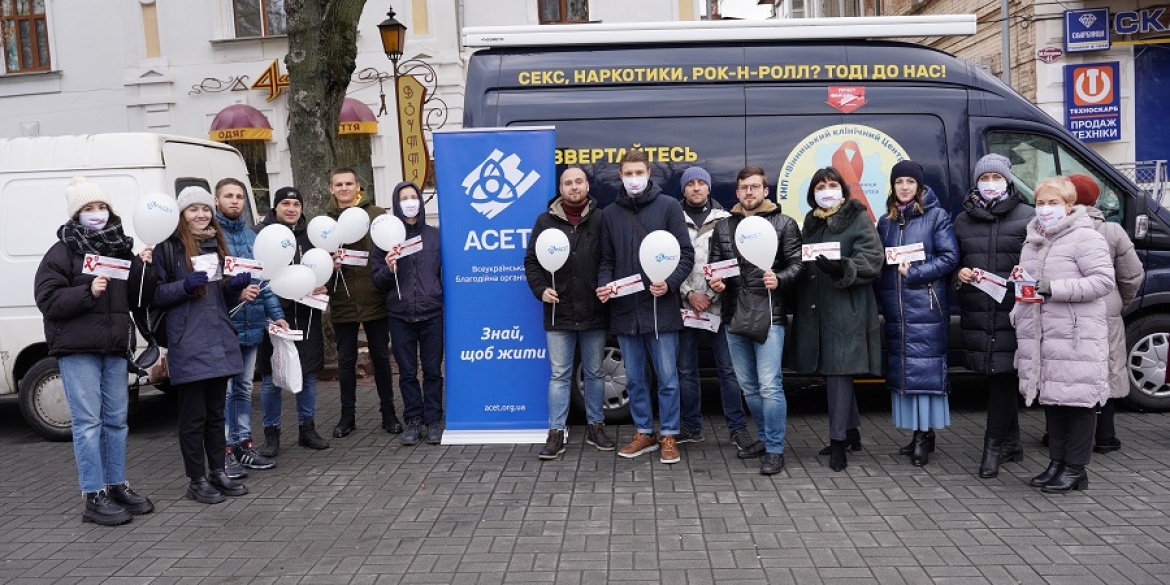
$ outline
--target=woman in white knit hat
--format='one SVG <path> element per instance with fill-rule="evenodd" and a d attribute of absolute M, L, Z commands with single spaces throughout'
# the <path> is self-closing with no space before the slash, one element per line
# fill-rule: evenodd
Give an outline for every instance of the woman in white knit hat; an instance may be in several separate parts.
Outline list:
<path fill-rule="evenodd" d="M 181 216 L 175 233 L 155 248 L 159 285 L 151 306 L 166 310 L 167 368 L 172 387 L 178 398 L 179 443 L 189 484 L 186 497 L 201 503 L 212 504 L 223 502 L 225 496 L 240 496 L 248 493 L 245 486 L 227 477 L 224 467 L 226 445 L 225 432 L 225 402 L 228 379 L 244 371 L 237 333 L 230 320 L 229 309 L 241 300 L 249 301 L 255 299 L 256 292 L 242 292 L 251 283 L 251 275 L 246 272 L 229 277 L 223 276 L 223 262 L 229 251 L 220 226 L 214 215 L 214 198 L 205 188 L 193 186 L 183 189 L 177 201 Z"/>
<path fill-rule="evenodd" d="M 156 284 L 153 270 L 144 270 L 144 262 L 150 263 L 150 249 L 143 251 L 140 259 L 132 253 L 133 239 L 125 235 L 120 218 L 114 213 L 108 195 L 96 184 L 79 177 L 72 180 L 66 190 L 68 221 L 57 230 L 58 240 L 45 254 L 35 275 L 35 300 L 44 318 L 49 353 L 57 359 L 71 415 L 73 445 L 84 502 L 83 521 L 112 526 L 131 522 L 132 516 L 152 512 L 153 503 L 130 488 L 125 476 L 125 454 L 127 438 L 128 382 L 127 356 L 133 351 L 135 339 L 129 312 L 141 298 L 149 299 Z M 130 262 L 129 271 L 113 277 L 93 272 L 111 263 L 108 259 Z"/>

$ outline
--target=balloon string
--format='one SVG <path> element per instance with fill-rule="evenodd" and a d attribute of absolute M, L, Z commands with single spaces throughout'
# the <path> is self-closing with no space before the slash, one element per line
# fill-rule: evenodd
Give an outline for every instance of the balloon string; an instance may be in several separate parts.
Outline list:
<path fill-rule="evenodd" d="M 555 327 L 555 316 L 556 308 L 557 304 L 552 302 L 551 325 Z M 552 287 L 555 294 L 555 273 L 550 272 L 552 280 Z"/>
<path fill-rule="evenodd" d="M 345 290 L 347 296 L 352 296 L 348 288 L 346 280 L 344 276 L 344 273 L 339 266 L 337 272 Z"/>
<path fill-rule="evenodd" d="M 655 335 L 656 341 L 659 337 L 657 313 L 656 304 L 658 296 L 653 296 L 653 307 L 654 319 Z"/>
<path fill-rule="evenodd" d="M 234 316 L 238 311 L 242 307 L 250 301 L 242 301 L 233 308 L 229 313 L 229 317 Z M 262 292 L 269 287 L 271 281 L 267 281 L 260 287 L 260 292 Z"/>
<path fill-rule="evenodd" d="M 394 275 L 396 291 L 397 291 L 398 299 L 402 301 L 401 289 L 398 278 L 396 270 L 393 273 Z"/>

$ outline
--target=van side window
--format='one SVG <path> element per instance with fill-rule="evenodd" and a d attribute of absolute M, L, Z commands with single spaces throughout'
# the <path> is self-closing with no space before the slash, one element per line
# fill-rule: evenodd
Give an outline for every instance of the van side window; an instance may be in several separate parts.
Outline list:
<path fill-rule="evenodd" d="M 173 196 L 177 199 L 180 193 L 186 188 L 192 186 L 196 186 L 201 187 L 209 192 L 212 192 L 209 182 L 205 179 L 193 177 L 181 177 L 175 180 L 175 187 Z"/>
<path fill-rule="evenodd" d="M 1124 199 L 1118 195 L 1123 192 L 1111 181 L 1097 172 L 1073 152 L 1050 136 L 1018 132 L 990 132 L 987 138 L 988 151 L 1005 156 L 1012 162 L 1013 183 L 1023 199 L 1031 205 L 1034 201 L 1034 187 L 1042 179 L 1056 175 L 1084 174 L 1093 178 L 1101 189 L 1096 205 L 1104 214 L 1107 220 L 1120 223 L 1124 215 Z"/>

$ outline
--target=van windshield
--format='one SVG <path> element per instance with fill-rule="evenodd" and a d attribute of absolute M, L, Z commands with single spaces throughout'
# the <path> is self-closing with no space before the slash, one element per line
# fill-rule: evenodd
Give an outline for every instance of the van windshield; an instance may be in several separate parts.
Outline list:
<path fill-rule="evenodd" d="M 988 135 L 988 151 L 1008 157 L 1012 164 L 1013 183 L 1023 199 L 1030 204 L 1034 204 L 1034 188 L 1043 179 L 1057 175 L 1083 174 L 1095 180 L 1100 188 L 1100 195 L 1095 206 L 1103 212 L 1107 221 L 1121 223 L 1124 216 L 1124 199 L 1120 188 L 1051 136 L 1020 132 L 993 132 Z"/>

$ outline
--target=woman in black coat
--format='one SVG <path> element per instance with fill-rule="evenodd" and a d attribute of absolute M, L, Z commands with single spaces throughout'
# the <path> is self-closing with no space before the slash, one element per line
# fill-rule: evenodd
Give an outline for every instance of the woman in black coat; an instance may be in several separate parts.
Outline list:
<path fill-rule="evenodd" d="M 946 288 L 948 278 L 958 264 L 959 250 L 949 216 L 940 206 L 932 190 L 925 184 L 922 166 L 906 159 L 896 164 L 890 174 L 891 192 L 887 202 L 887 213 L 880 218 L 877 228 L 889 260 L 889 249 L 912 244 L 922 244 L 925 260 L 885 265 L 879 285 L 879 301 L 885 320 L 887 351 L 886 383 L 890 390 L 894 426 L 915 432 L 911 444 L 899 451 L 909 455 L 914 466 L 927 464 L 929 453 L 926 436 L 950 424 L 947 352 L 949 323 Z"/>
<path fill-rule="evenodd" d="M 133 239 L 125 235 L 120 218 L 113 212 L 109 198 L 99 186 L 80 177 L 72 180 L 66 190 L 68 221 L 57 230 L 58 241 L 45 254 L 35 275 L 36 304 L 44 316 L 45 335 L 50 355 L 56 357 L 70 412 L 74 451 L 85 508 L 81 520 L 104 525 L 120 525 L 131 521 L 131 516 L 153 511 L 152 501 L 132 490 L 125 476 L 125 453 L 127 440 L 128 382 L 127 357 L 133 350 L 135 338 L 129 311 L 144 297 L 148 302 L 155 286 L 153 271 L 144 271 L 143 261 L 149 262 L 150 250 L 144 251 L 141 259 L 132 253 Z M 110 258 L 130 263 L 125 279 L 95 274 L 92 269 L 99 263 L 108 264 Z"/>

